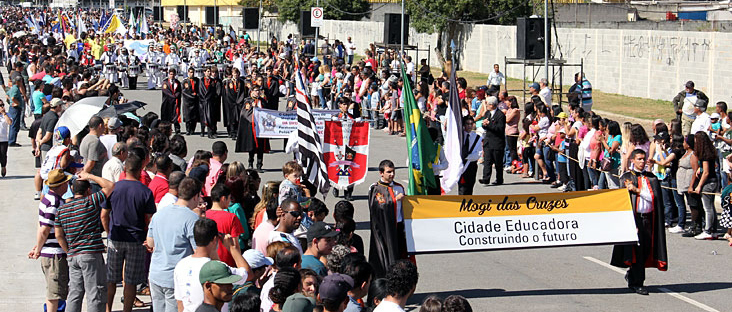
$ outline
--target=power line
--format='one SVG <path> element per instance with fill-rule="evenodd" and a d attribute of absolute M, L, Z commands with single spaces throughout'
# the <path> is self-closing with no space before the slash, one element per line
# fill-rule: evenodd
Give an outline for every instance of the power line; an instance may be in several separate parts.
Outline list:
<path fill-rule="evenodd" d="M 523 7 L 523 5 L 519 5 L 515 6 L 511 9 L 500 13 L 488 18 L 476 20 L 459 20 L 450 18 L 440 13 L 435 12 L 430 10 L 426 8 L 417 0 L 412 2 L 414 3 L 427 13 L 440 18 L 447 21 L 459 23 L 464 24 L 473 24 L 478 23 L 485 22 L 497 19 L 518 9 Z M 524 4 L 527 4 L 531 1 L 528 1 Z"/>

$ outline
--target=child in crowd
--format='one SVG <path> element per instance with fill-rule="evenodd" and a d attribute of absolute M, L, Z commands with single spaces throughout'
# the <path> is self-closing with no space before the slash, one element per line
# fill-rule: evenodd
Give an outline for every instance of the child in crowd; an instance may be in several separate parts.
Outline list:
<path fill-rule="evenodd" d="M 308 189 L 301 186 L 300 180 L 303 173 L 303 169 L 295 160 L 285 163 L 282 169 L 285 180 L 282 181 L 279 188 L 278 204 L 281 204 L 285 199 L 292 198 L 302 205 L 310 196 Z"/>

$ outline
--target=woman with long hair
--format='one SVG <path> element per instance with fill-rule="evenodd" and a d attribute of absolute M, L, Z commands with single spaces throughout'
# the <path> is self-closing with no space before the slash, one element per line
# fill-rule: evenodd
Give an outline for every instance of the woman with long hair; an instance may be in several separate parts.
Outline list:
<path fill-rule="evenodd" d="M 605 180 L 609 189 L 616 189 L 620 187 L 619 176 L 619 170 L 621 163 L 621 156 L 619 151 L 622 139 L 622 135 L 618 121 L 608 121 L 605 133 L 600 141 L 605 150 L 604 157 L 611 159 L 611 167 L 610 171 L 602 173 L 605 175 Z"/>
<path fill-rule="evenodd" d="M 517 145 L 519 130 L 518 128 L 520 119 L 521 119 L 519 107 L 517 100 L 515 96 L 509 96 L 506 100 L 510 102 L 510 106 L 506 112 L 506 126 L 505 128 L 506 142 L 509 152 L 509 157 L 506 163 L 510 165 L 514 160 L 518 160 Z"/>
<path fill-rule="evenodd" d="M 648 155 L 650 147 L 650 141 L 648 136 L 644 128 L 639 124 L 634 124 L 631 126 L 630 137 L 630 145 L 628 151 L 632 152 L 632 151 L 636 149 L 640 149 L 644 151 Z M 626 169 L 631 168 L 625 163 Z"/>
<path fill-rule="evenodd" d="M 667 184 L 668 188 L 662 188 L 664 198 L 668 197 L 673 199 L 678 213 L 678 218 L 677 225 L 669 229 L 669 233 L 682 233 L 684 230 L 686 210 L 683 195 L 677 191 L 678 172 L 680 169 L 680 161 L 686 152 L 684 148 L 684 138 L 679 134 L 671 136 L 670 147 L 670 155 L 659 154 L 658 160 L 655 159 L 651 160 L 651 164 L 656 164 L 667 167 Z M 674 209 L 673 205 L 668 205 L 665 213 L 666 223 L 670 225 L 672 221 L 672 217 L 673 213 L 667 209 Z M 670 190 L 668 195 L 664 192 Z"/>
<path fill-rule="evenodd" d="M 619 175 L 626 171 L 627 168 L 629 168 L 629 155 L 632 150 L 630 149 L 631 145 L 630 140 L 631 142 L 631 133 L 632 123 L 628 122 L 624 122 L 621 128 L 622 143 L 620 148 L 621 158 L 621 165 L 619 169 Z"/>
<path fill-rule="evenodd" d="M 277 312 L 282 311 L 282 308 L 287 298 L 288 297 L 300 291 L 301 283 L 301 277 L 299 272 L 296 268 L 289 267 L 279 268 L 274 278 L 274 285 L 270 290 L 268 295 L 273 304 L 270 310 Z"/>
<path fill-rule="evenodd" d="M 692 176 L 692 184 L 689 188 L 690 193 L 700 194 L 702 203 L 705 213 L 705 222 L 704 231 L 693 237 L 698 240 L 711 239 L 716 239 L 716 213 L 714 205 L 714 192 L 716 192 L 718 185 L 717 177 L 714 171 L 716 158 L 716 151 L 708 135 L 704 131 L 700 131 L 694 134 L 695 140 L 695 145 L 694 150 L 696 159 L 692 159 L 692 164 L 695 173 L 701 169 L 701 174 L 696 174 Z"/>
<path fill-rule="evenodd" d="M 242 226 L 243 232 L 238 236 L 239 242 L 239 246 L 244 250 L 248 249 L 248 242 L 251 237 L 252 230 L 249 226 L 247 216 L 242 205 L 246 192 L 246 178 L 236 175 L 226 180 L 225 184 L 231 191 L 230 202 L 226 210 L 227 211 L 236 215 Z"/>
<path fill-rule="evenodd" d="M 565 126 L 566 137 L 569 141 L 569 157 L 573 159 L 578 159 L 579 146 L 580 140 L 580 130 L 583 126 L 582 117 L 584 113 L 584 109 L 578 105 L 570 106 L 570 116 L 573 121 L 570 125 L 568 122 Z M 570 185 L 567 187 L 570 191 L 575 190 L 584 190 L 584 182 L 582 169 L 577 161 L 568 161 L 569 167 Z"/>
<path fill-rule="evenodd" d="M 692 181 L 695 171 L 693 163 L 696 162 L 696 156 L 694 156 L 694 146 L 695 144 L 694 135 L 688 135 L 685 139 L 683 143 L 684 154 L 681 156 L 676 174 L 677 182 L 677 192 L 685 196 L 686 202 L 691 213 L 691 223 L 686 231 L 683 235 L 685 237 L 692 237 L 698 235 L 701 231 L 702 216 L 701 213 L 701 200 L 700 195 L 689 191 L 693 186 Z M 679 225 L 682 229 L 685 224 L 686 215 L 686 211 L 685 207 L 679 207 L 678 219 Z"/>
<path fill-rule="evenodd" d="M 264 216 L 266 213 L 266 207 L 272 202 L 276 203 L 278 199 L 278 195 L 279 191 L 280 181 L 269 181 L 265 183 L 262 189 L 262 197 L 259 203 L 255 206 L 252 218 L 250 220 L 251 228 L 256 229 L 263 220 L 265 220 Z"/>

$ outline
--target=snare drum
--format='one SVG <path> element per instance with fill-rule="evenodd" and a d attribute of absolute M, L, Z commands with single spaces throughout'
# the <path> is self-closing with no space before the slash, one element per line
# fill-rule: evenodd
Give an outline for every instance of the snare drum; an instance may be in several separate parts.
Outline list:
<path fill-rule="evenodd" d="M 105 70 L 109 72 L 112 72 L 116 70 L 116 65 L 112 64 L 109 64 L 105 65 Z"/>
<path fill-rule="evenodd" d="M 129 76 L 136 76 L 140 74 L 140 69 L 139 65 L 129 65 L 128 69 L 129 71 Z"/>
<path fill-rule="evenodd" d="M 121 72 L 126 72 L 127 70 L 126 66 L 122 65 L 118 65 L 117 68 L 118 71 Z"/>

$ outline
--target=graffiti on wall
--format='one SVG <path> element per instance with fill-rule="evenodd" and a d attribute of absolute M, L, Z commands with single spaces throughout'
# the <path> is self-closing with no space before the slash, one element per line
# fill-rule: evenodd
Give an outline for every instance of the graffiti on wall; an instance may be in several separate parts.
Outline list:
<path fill-rule="evenodd" d="M 707 61 L 711 43 L 711 39 L 680 36 L 638 35 L 623 35 L 623 56 L 629 58 L 650 59 L 655 61 L 660 64 L 672 66 L 680 62 L 703 62 Z"/>

